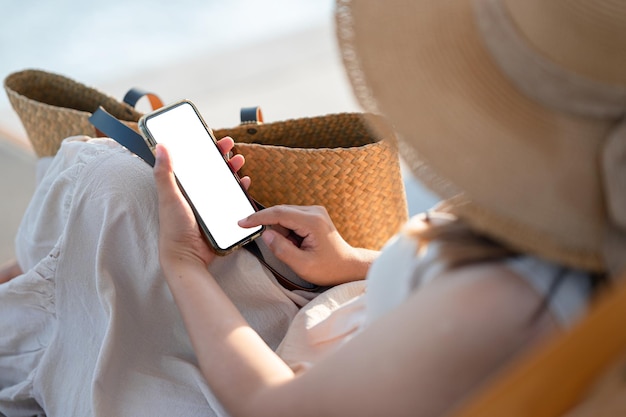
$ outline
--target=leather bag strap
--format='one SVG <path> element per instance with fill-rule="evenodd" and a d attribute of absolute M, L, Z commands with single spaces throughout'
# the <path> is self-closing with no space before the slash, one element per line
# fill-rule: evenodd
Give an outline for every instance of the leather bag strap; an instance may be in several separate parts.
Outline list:
<path fill-rule="evenodd" d="M 141 98 L 145 97 L 149 100 L 152 110 L 156 110 L 164 106 L 164 104 L 158 95 L 136 87 L 130 89 L 126 94 L 123 99 L 123 101 L 133 107 L 135 107 Z"/>
<path fill-rule="evenodd" d="M 113 139 L 132 152 L 143 159 L 147 163 L 151 166 L 154 166 L 155 158 L 153 153 L 144 140 L 142 136 L 110 114 L 103 107 L 99 107 L 89 118 L 89 120 L 97 130 L 103 133 L 108 137 Z"/>
<path fill-rule="evenodd" d="M 253 107 L 247 107 L 241 108 L 240 113 L 240 122 L 242 125 L 247 124 L 259 124 L 263 123 L 263 114 L 260 106 L 255 106 Z"/>

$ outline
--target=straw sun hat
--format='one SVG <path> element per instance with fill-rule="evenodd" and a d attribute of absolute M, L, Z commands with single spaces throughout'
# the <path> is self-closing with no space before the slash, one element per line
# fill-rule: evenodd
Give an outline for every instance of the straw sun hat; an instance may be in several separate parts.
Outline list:
<path fill-rule="evenodd" d="M 626 97 L 626 2 L 611 0 L 339 0 L 336 13 L 338 36 L 346 68 L 357 96 L 366 109 L 383 113 L 395 126 L 401 138 L 401 151 L 416 176 L 448 202 L 448 209 L 477 229 L 521 251 L 533 253 L 569 266 L 596 271 L 616 271 L 626 263 Z"/>

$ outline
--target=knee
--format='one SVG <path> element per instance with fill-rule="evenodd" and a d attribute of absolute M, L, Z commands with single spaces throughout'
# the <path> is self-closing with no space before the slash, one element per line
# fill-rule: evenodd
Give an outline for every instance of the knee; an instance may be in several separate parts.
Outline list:
<path fill-rule="evenodd" d="M 74 197 L 72 203 L 74 212 L 79 211 L 84 213 L 97 222 L 110 225 L 119 219 L 123 219 L 124 223 L 132 222 L 133 229 L 149 223 L 153 227 L 158 218 L 158 199 L 151 167 L 142 160 L 124 149 L 120 148 L 103 153 L 85 167 L 80 178 L 77 182 Z"/>

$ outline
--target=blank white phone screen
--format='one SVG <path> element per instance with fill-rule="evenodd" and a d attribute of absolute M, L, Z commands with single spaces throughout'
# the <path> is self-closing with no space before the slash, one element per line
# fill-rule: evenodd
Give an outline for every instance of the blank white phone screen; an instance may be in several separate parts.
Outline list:
<path fill-rule="evenodd" d="M 260 227 L 249 229 L 238 226 L 237 222 L 255 212 L 255 210 L 215 144 L 190 103 L 183 102 L 169 110 L 146 119 L 145 126 L 156 143 L 162 143 L 168 148 L 173 164 L 174 173 L 202 221 L 220 249 L 227 249 L 247 238 L 251 234 L 258 232 Z"/>

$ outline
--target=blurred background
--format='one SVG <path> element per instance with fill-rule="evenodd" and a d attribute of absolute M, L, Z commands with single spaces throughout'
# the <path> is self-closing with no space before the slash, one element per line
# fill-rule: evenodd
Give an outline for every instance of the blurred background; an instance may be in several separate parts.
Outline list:
<path fill-rule="evenodd" d="M 104 2 L 69 0 L 46 1 L 42 0 L 0 0 L 0 75 L 3 79 L 12 72 L 30 67 L 62 74 L 120 99 L 130 87 L 139 87 L 157 93 L 166 102 L 187 98 L 195 102 L 209 124 L 216 128 L 233 126 L 239 123 L 240 107 L 260 105 L 264 110 L 265 122 L 340 112 L 359 111 L 343 69 L 335 39 L 332 0 L 180 0 L 168 2 L 160 0 L 108 0 Z M 10 107 L 6 94 L 0 95 L 0 263 L 14 256 L 13 241 L 21 216 L 35 187 L 35 159 L 19 120 Z M 437 200 L 407 175 L 405 182 L 411 215 L 429 207 Z"/>

